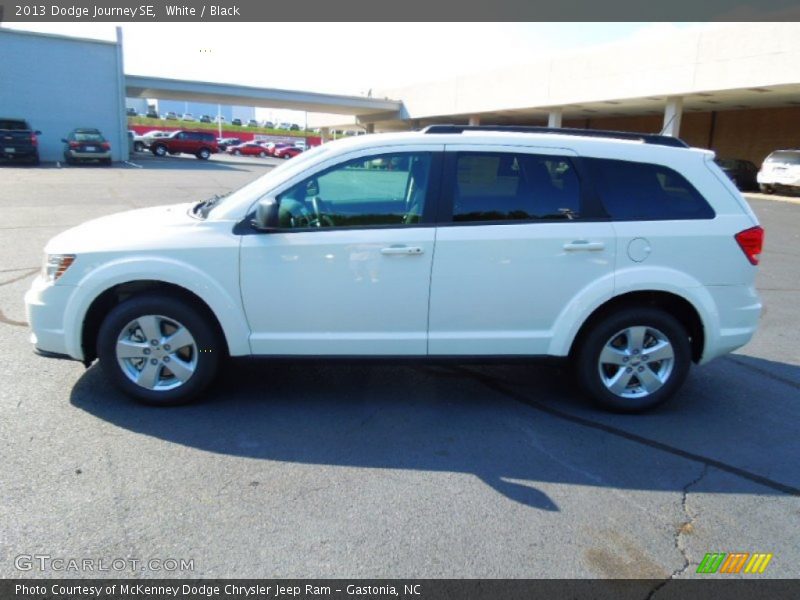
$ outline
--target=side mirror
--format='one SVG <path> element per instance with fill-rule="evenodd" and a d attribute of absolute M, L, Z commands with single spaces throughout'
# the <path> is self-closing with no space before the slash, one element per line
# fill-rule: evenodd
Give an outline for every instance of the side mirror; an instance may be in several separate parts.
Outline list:
<path fill-rule="evenodd" d="M 35 132 L 34 130 L 35 135 L 39 136 L 43 134 L 42 133 L 40 130 L 36 130 Z"/>
<path fill-rule="evenodd" d="M 275 198 L 266 198 L 259 201 L 256 206 L 256 212 L 255 217 L 251 223 L 253 227 L 261 231 L 273 231 L 279 229 L 279 201 Z"/>
<path fill-rule="evenodd" d="M 61 142 L 66 143 L 68 143 L 68 140 L 64 138 L 63 139 L 62 137 Z"/>

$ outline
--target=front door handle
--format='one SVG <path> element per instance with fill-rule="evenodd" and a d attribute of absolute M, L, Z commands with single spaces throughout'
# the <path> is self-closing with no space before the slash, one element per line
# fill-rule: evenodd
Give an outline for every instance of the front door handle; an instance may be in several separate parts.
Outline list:
<path fill-rule="evenodd" d="M 406 246 L 392 246 L 381 249 L 381 254 L 388 255 L 419 255 L 423 253 L 423 248 L 419 247 L 410 246 Z"/>
<path fill-rule="evenodd" d="M 567 251 L 600 251 L 605 249 L 605 243 L 601 242 L 593 242 L 586 240 L 575 240 L 575 241 L 563 244 L 563 249 Z"/>

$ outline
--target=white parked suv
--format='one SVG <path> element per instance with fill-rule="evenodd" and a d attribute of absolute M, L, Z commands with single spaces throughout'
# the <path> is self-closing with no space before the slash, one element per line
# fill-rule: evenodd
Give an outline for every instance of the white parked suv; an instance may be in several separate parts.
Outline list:
<path fill-rule="evenodd" d="M 762 192 L 773 193 L 779 189 L 800 189 L 800 150 L 780 150 L 772 152 L 764 161 L 757 175 L 757 181 Z"/>
<path fill-rule="evenodd" d="M 433 126 L 421 132 L 360 136 L 322 145 L 298 156 L 230 195 L 192 204 L 151 208 L 99 218 L 56 236 L 46 246 L 45 267 L 25 297 L 33 344 L 41 354 L 67 356 L 89 364 L 97 358 L 108 375 L 124 392 L 151 404 L 174 404 L 197 397 L 210 383 L 225 356 L 302 357 L 534 358 L 560 356 L 573 366 L 582 389 L 607 409 L 636 412 L 663 402 L 681 386 L 691 362 L 704 363 L 748 343 L 756 328 L 762 306 L 753 283 L 764 234 L 750 208 L 707 151 L 687 148 L 680 140 L 658 136 L 570 130 Z"/>

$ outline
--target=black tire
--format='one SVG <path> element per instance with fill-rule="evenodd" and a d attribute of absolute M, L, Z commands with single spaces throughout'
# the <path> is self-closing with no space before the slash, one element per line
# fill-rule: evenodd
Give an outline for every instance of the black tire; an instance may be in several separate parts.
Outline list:
<path fill-rule="evenodd" d="M 260 152 L 258 156 L 261 158 L 265 158 L 266 157 L 266 153 L 262 151 L 263 152 Z"/>
<path fill-rule="evenodd" d="M 233 153 L 235 156 L 239 156 L 241 155 L 241 151 L 239 150 L 234 150 Z"/>
<path fill-rule="evenodd" d="M 161 157 L 162 157 L 166 156 L 168 152 L 166 147 L 162 144 L 157 144 L 152 147 L 152 151 L 154 155 Z"/>
<path fill-rule="evenodd" d="M 210 150 L 206 148 L 202 148 L 196 155 L 198 159 L 203 160 L 207 160 L 209 159 L 211 154 Z"/>
<path fill-rule="evenodd" d="M 769 194 L 773 194 L 775 190 L 772 186 L 764 184 L 760 184 L 759 186 L 759 190 L 763 193 Z"/>
<path fill-rule="evenodd" d="M 143 294 L 128 299 L 111 310 L 102 323 L 98 334 L 97 349 L 101 367 L 112 382 L 125 393 L 143 403 L 159 406 L 169 406 L 182 404 L 192 401 L 211 384 L 216 374 L 224 348 L 215 329 L 204 314 L 186 301 L 170 295 Z M 136 383 L 124 372 L 117 359 L 116 351 L 117 341 L 128 324 L 147 315 L 157 315 L 168 320 L 172 319 L 187 329 L 196 343 L 197 352 L 191 352 L 190 357 L 194 359 L 194 371 L 186 381 L 171 389 L 149 389 Z M 160 376 L 165 374 L 164 368 L 168 369 L 169 365 L 165 362 L 158 365 Z M 161 351 L 161 346 L 155 345 L 150 357 L 143 360 L 153 360 L 157 350 Z M 177 360 L 173 354 L 173 361 Z"/>
<path fill-rule="evenodd" d="M 574 355 L 577 380 L 583 392 L 602 408 L 615 412 L 636 413 L 650 409 L 666 401 L 680 388 L 688 373 L 691 362 L 691 351 L 689 337 L 685 328 L 675 317 L 659 309 L 632 307 L 610 315 L 598 322 L 587 332 Z M 664 365 L 666 375 L 661 387 L 646 395 L 639 397 L 626 397 L 612 392 L 605 384 L 601 374 L 600 355 L 608 343 L 619 333 L 631 327 L 645 327 L 648 332 L 646 338 L 651 344 L 655 341 L 650 333 L 654 330 L 663 335 L 671 346 L 673 354 L 671 370 L 666 367 L 666 363 L 649 363 L 645 365 L 640 364 L 638 356 L 631 355 L 629 367 L 610 367 L 607 377 L 615 374 L 614 369 L 627 369 L 630 373 L 632 389 L 623 391 L 632 394 L 636 393 L 635 388 L 642 385 L 637 378 L 636 371 L 644 368 L 651 372 L 650 364 L 659 369 Z M 646 348 L 636 354 L 646 352 Z"/>
<path fill-rule="evenodd" d="M 137 152 L 143 152 L 145 149 L 144 143 L 140 142 L 134 142 L 134 151 Z"/>
<path fill-rule="evenodd" d="M 110 158 L 106 158 L 108 159 L 102 159 L 101 162 L 103 165 L 108 166 L 112 166 L 112 159 Z"/>
<path fill-rule="evenodd" d="M 32 157 L 30 163 L 32 166 L 36 166 L 40 165 L 40 157 L 37 151 Z"/>

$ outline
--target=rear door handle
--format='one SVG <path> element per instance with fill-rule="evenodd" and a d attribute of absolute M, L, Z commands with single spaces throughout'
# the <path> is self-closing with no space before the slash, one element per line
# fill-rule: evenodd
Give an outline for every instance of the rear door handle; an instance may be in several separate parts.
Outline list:
<path fill-rule="evenodd" d="M 605 249 L 605 243 L 601 242 L 593 242 L 586 240 L 575 240 L 575 241 L 563 244 L 563 249 L 567 251 L 600 251 Z"/>
<path fill-rule="evenodd" d="M 423 248 L 419 247 L 409 246 L 389 246 L 381 249 L 381 254 L 388 255 L 419 255 L 423 253 Z"/>

